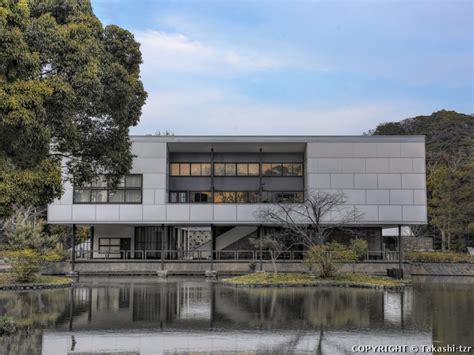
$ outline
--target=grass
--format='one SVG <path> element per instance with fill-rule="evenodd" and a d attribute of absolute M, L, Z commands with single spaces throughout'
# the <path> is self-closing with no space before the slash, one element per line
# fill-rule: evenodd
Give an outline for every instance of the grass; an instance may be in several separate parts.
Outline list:
<path fill-rule="evenodd" d="M 71 280 L 69 277 L 59 276 L 39 275 L 35 277 L 35 279 L 30 282 L 26 283 L 21 283 L 16 281 L 14 275 L 8 272 L 0 273 L 0 285 L 28 284 L 33 283 L 37 284 L 56 285 L 63 285 L 70 284 Z"/>
<path fill-rule="evenodd" d="M 302 285 L 307 286 L 332 285 L 336 286 L 369 287 L 398 287 L 403 286 L 407 283 L 406 280 L 398 280 L 382 276 L 377 276 L 355 273 L 347 273 L 339 274 L 331 278 L 319 278 L 309 274 L 299 273 L 271 273 L 266 272 L 262 273 L 255 273 L 226 279 L 222 280 L 227 283 L 239 286 L 293 286 Z"/>
<path fill-rule="evenodd" d="M 428 263 L 474 263 L 474 256 L 465 253 L 447 252 L 411 252 L 406 256 L 411 262 Z"/>

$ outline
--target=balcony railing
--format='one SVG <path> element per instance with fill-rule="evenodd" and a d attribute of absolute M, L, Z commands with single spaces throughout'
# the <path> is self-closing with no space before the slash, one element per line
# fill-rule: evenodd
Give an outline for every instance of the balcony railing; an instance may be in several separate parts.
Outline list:
<path fill-rule="evenodd" d="M 258 250 L 198 250 L 192 251 L 170 250 L 113 250 L 115 251 L 102 250 L 76 251 L 75 256 L 76 261 L 87 260 L 102 260 L 111 261 L 115 260 L 132 261 L 166 261 L 170 262 L 175 261 L 200 261 L 204 262 L 217 261 L 248 261 L 271 260 L 271 252 L 266 250 L 262 251 Z M 399 251 L 369 251 L 366 255 L 363 261 L 379 260 L 392 261 L 399 261 Z M 305 257 L 306 251 L 301 251 L 293 250 L 291 251 L 283 251 L 278 255 L 277 260 L 282 261 L 303 261 Z"/>

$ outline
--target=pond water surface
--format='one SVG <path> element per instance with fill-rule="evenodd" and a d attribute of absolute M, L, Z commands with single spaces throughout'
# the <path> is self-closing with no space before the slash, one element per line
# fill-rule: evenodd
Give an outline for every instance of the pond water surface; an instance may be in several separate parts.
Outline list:
<path fill-rule="evenodd" d="M 162 281 L 154 277 L 82 277 L 72 289 L 47 290 L 40 292 L 0 292 L 0 314 L 11 316 L 28 329 L 13 336 L 0 337 L 0 354 L 11 355 L 33 354 L 60 355 L 76 352 L 100 353 L 104 351 L 129 352 L 142 355 L 161 354 L 354 354 L 352 347 L 356 345 L 397 345 L 418 346 L 421 354 L 431 354 L 429 350 L 423 352 L 423 346 L 461 345 L 474 346 L 474 278 L 414 278 L 414 285 L 402 292 L 363 289 L 341 288 L 238 289 L 199 278 L 170 278 Z"/>

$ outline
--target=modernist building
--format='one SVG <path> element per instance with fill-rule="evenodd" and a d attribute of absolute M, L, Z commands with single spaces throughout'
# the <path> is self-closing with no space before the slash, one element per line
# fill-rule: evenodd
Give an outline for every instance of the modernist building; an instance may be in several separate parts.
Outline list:
<path fill-rule="evenodd" d="M 378 251 L 386 248 L 381 232 L 382 227 L 404 226 L 427 223 L 425 160 L 425 141 L 423 136 L 132 136 L 133 168 L 116 191 L 110 190 L 100 181 L 89 186 L 72 186 L 66 182 L 64 196 L 48 206 L 48 223 L 90 227 L 91 247 L 79 246 L 83 250 L 94 249 L 88 257 L 99 258 L 109 257 L 140 259 L 161 258 L 160 250 L 167 250 L 167 258 L 197 258 L 192 252 L 210 250 L 227 251 L 249 249 L 248 237 L 262 233 L 262 221 L 258 219 L 256 211 L 277 201 L 283 203 L 298 203 L 310 190 L 345 194 L 347 208 L 356 209 L 362 216 L 352 227 L 359 228 L 368 239 L 371 250 Z"/>

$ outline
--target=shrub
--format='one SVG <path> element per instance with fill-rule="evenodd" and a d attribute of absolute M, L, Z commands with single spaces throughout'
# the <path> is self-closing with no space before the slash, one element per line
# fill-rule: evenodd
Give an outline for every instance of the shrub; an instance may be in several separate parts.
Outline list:
<path fill-rule="evenodd" d="M 257 266 L 255 262 L 251 261 L 253 262 L 250 262 L 248 265 L 250 273 L 251 272 L 255 272 L 256 270 L 256 266 Z"/>
<path fill-rule="evenodd" d="M 317 245 L 310 248 L 306 256 L 306 262 L 312 266 L 317 265 L 319 266 L 319 270 L 321 278 L 326 278 L 334 276 L 343 262 L 353 262 L 357 260 L 357 257 L 353 251 L 347 247 L 337 242 L 332 242 L 324 245 Z"/>
<path fill-rule="evenodd" d="M 467 254 L 458 253 L 450 252 L 408 252 L 406 258 L 412 262 L 427 263 L 474 263 L 474 256 Z"/>
<path fill-rule="evenodd" d="M 363 260 L 367 257 L 368 249 L 368 241 L 363 239 L 357 238 L 350 240 L 350 244 L 349 247 L 351 251 L 355 254 L 357 260 L 359 261 Z"/>
<path fill-rule="evenodd" d="M 58 261 L 59 257 L 55 251 L 52 251 L 42 254 L 35 250 L 31 249 L 26 249 L 24 250 L 13 251 L 8 253 L 9 259 L 9 263 L 12 269 L 12 272 L 17 282 L 31 282 L 35 280 L 40 269 L 49 262 Z"/>
<path fill-rule="evenodd" d="M 5 316 L 1 316 L 0 319 L 0 335 L 8 334 L 12 334 L 16 332 L 18 329 L 18 327 L 16 323 L 11 317 Z"/>

